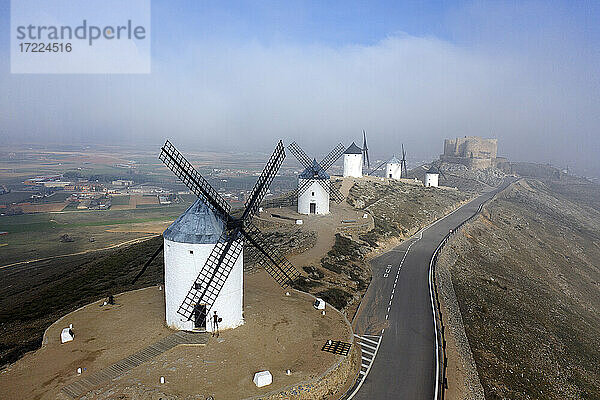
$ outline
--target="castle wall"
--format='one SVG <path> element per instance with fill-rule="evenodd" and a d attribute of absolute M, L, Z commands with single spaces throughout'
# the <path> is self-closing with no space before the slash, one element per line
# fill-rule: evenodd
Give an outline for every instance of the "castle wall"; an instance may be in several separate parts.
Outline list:
<path fill-rule="evenodd" d="M 489 139 L 473 136 L 466 136 L 462 138 L 445 139 L 444 144 L 444 152 L 439 159 L 445 162 L 461 164 L 473 169 L 484 169 L 494 165 L 494 161 L 497 157 L 497 139 Z"/>
<path fill-rule="evenodd" d="M 444 156 L 449 157 L 485 158 L 497 158 L 497 139 L 486 139 L 474 136 L 467 136 L 467 137 L 451 139 L 445 139 L 444 144 Z"/>

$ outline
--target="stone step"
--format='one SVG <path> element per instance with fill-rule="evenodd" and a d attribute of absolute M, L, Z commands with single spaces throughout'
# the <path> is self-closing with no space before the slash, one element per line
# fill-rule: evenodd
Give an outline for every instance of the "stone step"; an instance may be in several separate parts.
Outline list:
<path fill-rule="evenodd" d="M 62 392 L 69 397 L 73 399 L 79 398 L 93 389 L 108 381 L 116 378 L 124 374 L 130 370 L 181 344 L 207 344 L 209 336 L 206 332 L 199 333 L 193 332 L 180 331 L 170 335 L 123 359 L 99 371 L 78 379 L 74 382 L 62 388 Z"/>

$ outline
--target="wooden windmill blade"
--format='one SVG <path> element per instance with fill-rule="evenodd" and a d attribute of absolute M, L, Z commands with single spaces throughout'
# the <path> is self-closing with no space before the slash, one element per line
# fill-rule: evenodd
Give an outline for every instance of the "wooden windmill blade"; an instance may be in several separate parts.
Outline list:
<path fill-rule="evenodd" d="M 363 166 L 367 165 L 367 168 L 370 168 L 370 164 L 368 150 L 366 137 L 366 133 L 364 129 L 363 130 Z"/>
<path fill-rule="evenodd" d="M 290 151 L 296 158 L 301 164 L 303 167 L 308 168 L 312 165 L 312 160 L 296 142 L 292 142 L 288 147 Z"/>
<path fill-rule="evenodd" d="M 406 178 L 408 176 L 406 164 L 406 152 L 405 152 L 403 144 L 402 145 L 402 151 L 401 170 L 401 177 Z"/>
<path fill-rule="evenodd" d="M 266 194 L 285 157 L 285 149 L 281 140 L 279 142 L 258 179 L 248 199 L 245 204 L 245 210 L 241 220 L 249 218 L 256 214 L 260 205 Z"/>
<path fill-rule="evenodd" d="M 217 192 L 172 144 L 167 140 L 161 150 L 159 158 L 189 189 L 206 203 L 210 208 L 224 216 L 229 216 L 230 206 Z"/>
<path fill-rule="evenodd" d="M 311 185 L 313 183 L 309 180 L 304 180 L 292 193 L 293 196 L 298 196 L 302 195 Z"/>
<path fill-rule="evenodd" d="M 265 195 L 285 156 L 283 145 L 280 141 L 256 183 L 251 195 L 246 203 L 246 207 L 241 218 L 235 219 L 228 214 L 224 215 L 226 225 L 225 230 L 217 242 L 177 312 L 189 320 L 193 317 L 195 307 L 199 304 L 204 304 L 208 313 L 217 298 L 243 249 L 242 238 L 242 228 L 247 225 L 251 226 L 251 219 Z M 263 253 L 266 242 L 262 243 L 262 247 L 257 247 L 259 242 L 259 235 L 255 233 L 254 238 L 248 240 Z M 272 256 L 271 259 L 275 262 L 286 262 L 291 266 L 285 258 Z M 279 269 L 285 270 L 290 268 L 286 265 Z M 206 183 L 211 190 L 210 185 Z"/>
<path fill-rule="evenodd" d="M 218 242 L 213 248 L 209 256 L 193 284 L 179 308 L 177 313 L 190 320 L 193 316 L 196 305 L 201 304 L 205 305 L 207 314 L 211 308 L 223 287 L 234 265 L 242 252 L 243 247 L 239 230 L 235 230 L 230 234 L 223 232 Z"/>
<path fill-rule="evenodd" d="M 345 146 L 341 143 L 340 143 L 335 147 L 334 147 L 327 156 L 323 159 L 319 165 L 320 165 L 323 170 L 326 170 L 334 164 L 344 152 L 345 150 Z"/>
<path fill-rule="evenodd" d="M 261 231 L 253 224 L 249 221 L 246 221 L 241 231 L 244 237 L 257 251 L 254 255 L 256 258 L 256 263 L 267 271 L 281 286 L 285 288 L 292 284 L 300 275 L 298 271 L 275 247 L 272 243 L 265 239 Z"/>
<path fill-rule="evenodd" d="M 229 214 L 230 206 L 216 191 L 175 147 L 168 139 L 161 149 L 159 159 L 198 197 L 209 207 L 221 215 L 226 219 L 231 219 Z M 143 274 L 152 261 L 155 259 L 163 248 L 163 244 L 161 244 L 142 268 L 131 283 L 134 284 Z"/>

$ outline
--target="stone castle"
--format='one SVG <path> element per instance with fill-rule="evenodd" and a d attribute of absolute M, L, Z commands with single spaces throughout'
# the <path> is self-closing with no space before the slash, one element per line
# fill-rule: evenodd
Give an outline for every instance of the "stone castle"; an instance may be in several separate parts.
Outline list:
<path fill-rule="evenodd" d="M 463 164 L 471 169 L 484 169 L 492 166 L 496 166 L 498 162 L 504 160 L 497 157 L 497 139 L 488 139 L 475 136 L 466 136 L 462 138 L 450 139 L 445 139 L 444 144 L 444 153 L 440 156 L 440 160 L 444 162 Z"/>

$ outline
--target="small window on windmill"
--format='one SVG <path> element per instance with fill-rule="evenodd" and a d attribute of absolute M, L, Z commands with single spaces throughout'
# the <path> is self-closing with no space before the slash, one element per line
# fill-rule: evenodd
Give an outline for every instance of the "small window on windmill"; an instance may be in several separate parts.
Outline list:
<path fill-rule="evenodd" d="M 315 192 L 312 192 L 312 196 L 316 195 L 315 194 Z"/>
<path fill-rule="evenodd" d="M 193 250 L 189 250 L 189 254 L 193 254 Z"/>

